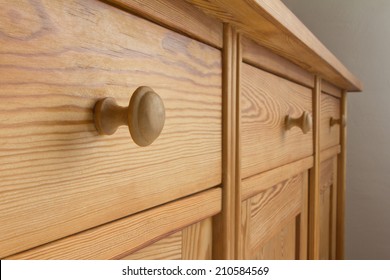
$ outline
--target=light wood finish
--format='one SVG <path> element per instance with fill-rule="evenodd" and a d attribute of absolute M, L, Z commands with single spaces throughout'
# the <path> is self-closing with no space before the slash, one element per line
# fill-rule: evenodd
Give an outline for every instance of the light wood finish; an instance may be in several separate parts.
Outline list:
<path fill-rule="evenodd" d="M 267 172 L 262 173 L 249 177 L 242 181 L 241 190 L 241 200 L 243 201 L 249 198 L 254 196 L 268 188 L 275 185 L 280 182 L 284 181 L 293 176 L 306 170 L 310 169 L 313 165 L 313 157 L 311 156 L 301 160 L 285 165 L 279 167 L 271 170 Z"/>
<path fill-rule="evenodd" d="M 123 260 L 178 260 L 182 259 L 182 231 L 179 231 L 152 244 L 148 246 L 126 256 L 121 258 Z"/>
<path fill-rule="evenodd" d="M 193 38 L 219 48 L 222 48 L 222 23 L 213 17 L 207 16 L 200 10 L 182 0 L 179 1 L 175 0 L 99 0 L 111 4 L 150 20 Z"/>
<path fill-rule="evenodd" d="M 312 118 L 310 114 L 306 111 L 305 110 L 299 118 L 294 118 L 289 115 L 288 114 L 285 118 L 285 122 L 286 130 L 289 130 L 293 128 L 294 127 L 299 127 L 305 135 L 306 134 L 312 129 Z"/>
<path fill-rule="evenodd" d="M 342 90 L 339 88 L 330 83 L 325 80 L 322 80 L 321 84 L 321 88 L 322 92 L 326 93 L 333 96 L 337 98 L 341 98 L 342 94 Z"/>
<path fill-rule="evenodd" d="M 324 161 L 336 156 L 341 152 L 341 147 L 342 146 L 338 145 L 327 149 L 320 152 L 320 157 L 321 161 Z"/>
<path fill-rule="evenodd" d="M 211 259 L 212 251 L 212 218 L 208 218 L 204 220 L 187 227 L 182 230 L 160 240 L 127 256 L 120 259 L 125 260 L 182 260 L 206 260 Z"/>
<path fill-rule="evenodd" d="M 292 61 L 304 69 L 314 74 L 318 74 L 336 85 L 349 91 L 362 91 L 362 83 L 352 74 L 346 68 L 302 23 L 281 1 L 255 0 L 186 0 L 196 5 L 208 13 L 218 18 L 224 22 L 228 22 L 235 26 L 243 33 L 255 41 L 276 53 Z"/>
<path fill-rule="evenodd" d="M 324 150 L 329 148 L 340 144 L 340 127 L 337 125 L 331 125 L 331 119 L 340 119 L 340 101 L 339 99 L 324 93 L 321 93 L 321 115 L 320 130 L 321 144 L 320 149 Z"/>
<path fill-rule="evenodd" d="M 333 157 L 325 161 L 321 162 L 320 171 L 320 201 L 319 205 L 320 213 L 320 235 L 319 258 L 324 260 L 336 258 L 336 236 L 337 198 L 337 157 Z"/>
<path fill-rule="evenodd" d="M 314 86 L 314 75 L 306 71 L 294 64 L 288 60 L 280 56 L 275 54 L 266 48 L 243 36 L 242 45 L 242 49 L 243 61 L 254 66 L 267 71 L 275 74 L 302 85 L 313 88 Z"/>
<path fill-rule="evenodd" d="M 291 82 L 244 63 L 242 66 L 241 97 L 241 108 L 242 120 L 241 124 L 242 144 L 242 179 L 258 173 L 313 155 L 313 146 L 312 133 L 304 134 L 300 129 L 294 128 L 287 131 L 285 125 L 285 118 L 288 114 L 292 117 L 299 117 L 305 111 L 311 114 L 312 110 L 312 90 L 297 84 Z"/>
<path fill-rule="evenodd" d="M 21 251 L 125 216 L 208 188 L 221 183 L 222 126 L 221 53 L 217 50 L 100 2 L 91 0 L 47 1 L 36 3 L 2 2 L 0 9 L 11 16 L 14 11 L 33 24 L 15 24 L 2 20 L 2 29 L 7 31 L 0 39 L 1 62 L 0 79 L 0 95 L 3 101 L 0 105 L 1 160 L 0 171 L 0 212 L 3 216 L 0 226 L 0 257 Z M 142 85 L 151 86 L 164 100 L 166 115 L 164 130 L 158 139 L 148 148 L 139 148 L 130 141 L 127 129 L 119 129 L 114 136 L 99 137 L 93 123 L 93 107 L 98 98 L 113 97 L 122 105 L 128 103 L 129 94 Z"/>
<path fill-rule="evenodd" d="M 224 43 L 226 46 L 223 50 L 223 112 L 223 144 L 222 163 L 223 175 L 222 179 L 223 189 L 222 212 L 214 218 L 214 225 L 213 238 L 215 241 L 213 244 L 213 259 L 230 259 L 234 258 L 234 223 L 230 222 L 235 220 L 234 210 L 235 204 L 236 163 L 236 150 L 237 146 L 236 131 L 237 122 L 236 117 L 236 110 L 237 54 L 237 32 L 229 25 L 224 25 Z"/>
<path fill-rule="evenodd" d="M 314 163 L 313 167 L 310 171 L 309 200 L 309 242 L 308 253 L 309 259 L 319 259 L 320 233 L 320 217 L 319 206 L 320 196 L 319 192 L 320 160 L 320 150 L 321 140 L 320 136 L 321 102 L 321 78 L 316 75 L 315 86 L 313 93 L 313 112 L 314 118 L 313 135 L 314 157 Z"/>
<path fill-rule="evenodd" d="M 338 176 L 337 205 L 337 223 L 336 244 L 337 242 L 336 257 L 338 259 L 344 259 L 345 251 L 345 207 L 346 185 L 346 157 L 347 131 L 347 127 L 340 126 L 340 138 L 341 152 L 338 157 L 338 162 L 337 164 L 338 168 L 337 172 Z M 340 115 L 347 119 L 347 93 L 344 91 L 342 95 L 340 107 Z"/>
<path fill-rule="evenodd" d="M 116 132 L 117 128 L 123 125 L 128 126 L 133 141 L 138 145 L 143 147 L 152 144 L 160 134 L 163 128 L 165 121 L 165 110 L 164 103 L 160 96 L 150 88 L 145 86 L 141 86 L 133 93 L 130 99 L 128 107 L 118 106 L 114 98 L 105 98 L 100 100 L 95 104 L 94 111 L 94 121 L 97 131 L 102 135 L 111 135 Z"/>
<path fill-rule="evenodd" d="M 136 251 L 173 232 L 216 214 L 221 210 L 221 188 L 215 188 L 210 190 L 173 202 L 103 225 L 41 246 L 6 258 L 7 259 L 115 259 L 127 256 L 131 253 Z"/>
<path fill-rule="evenodd" d="M 344 116 L 340 117 L 342 118 L 336 119 L 332 117 L 330 119 L 330 127 L 334 127 L 332 126 L 339 125 L 345 127 L 346 125 L 346 120 Z"/>
<path fill-rule="evenodd" d="M 246 200 L 242 204 L 242 213 L 241 235 L 243 247 L 240 252 L 240 257 L 244 259 L 253 259 L 259 257 L 269 257 L 269 251 L 275 251 L 275 256 L 279 258 L 290 258 L 305 259 L 307 256 L 306 252 L 307 234 L 307 204 L 308 172 L 306 171 L 268 188 L 256 195 Z M 289 241 L 282 245 L 279 239 L 285 237 Z"/>

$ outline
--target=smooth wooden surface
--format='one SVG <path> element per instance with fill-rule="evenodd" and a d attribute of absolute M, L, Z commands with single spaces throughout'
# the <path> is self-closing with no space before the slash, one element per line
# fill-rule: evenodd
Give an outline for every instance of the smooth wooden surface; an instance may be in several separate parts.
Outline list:
<path fill-rule="evenodd" d="M 125 257 L 135 252 L 176 231 L 217 214 L 221 209 L 221 188 L 215 188 L 189 197 L 124 218 L 102 226 L 96 227 L 75 235 L 70 236 L 24 252 L 7 257 L 6 259 L 116 259 Z M 206 236 L 211 236 L 207 229 Z M 187 236 L 183 238 L 190 238 L 186 232 Z M 186 245 L 187 249 L 192 245 Z"/>
<path fill-rule="evenodd" d="M 277 258 L 306 258 L 306 246 L 302 244 L 307 242 L 307 204 L 308 172 L 306 171 L 268 188 L 256 195 L 242 202 L 242 220 L 241 229 L 242 247 L 240 251 L 240 257 L 244 259 L 263 258 L 271 257 L 269 252 L 274 251 L 274 257 Z M 279 241 L 285 237 L 289 242 L 283 244 Z M 290 242 L 293 238 L 295 242 Z"/>
<path fill-rule="evenodd" d="M 206 15 L 200 10 L 182 0 L 179 1 L 175 0 L 100 0 L 100 1 L 109 3 L 135 14 L 155 22 L 160 25 L 165 26 L 193 38 L 219 48 L 222 48 L 223 36 L 222 37 L 223 30 L 222 23 L 218 20 L 212 17 Z"/>
<path fill-rule="evenodd" d="M 303 24 L 281 1 L 256 0 L 188 0 L 186 1 L 196 5 L 206 12 L 216 17 L 225 22 L 228 22 L 237 27 L 237 29 L 255 41 L 276 53 L 290 60 L 309 72 L 320 75 L 329 81 L 348 91 L 362 91 L 362 84 Z"/>
<path fill-rule="evenodd" d="M 320 152 L 320 160 L 323 161 L 327 160 L 336 156 L 341 152 L 341 147 L 342 146 L 338 145 L 327 149 Z"/>
<path fill-rule="evenodd" d="M 211 259 L 212 253 L 212 218 L 208 218 L 199 222 L 189 226 L 178 232 L 177 232 L 131 254 L 122 258 L 122 260 L 178 260 L 206 260 Z"/>
<path fill-rule="evenodd" d="M 333 96 L 337 98 L 341 98 L 342 94 L 342 90 L 339 88 L 330 83 L 325 80 L 322 80 L 321 83 L 321 88 L 322 92 L 326 93 Z"/>
<path fill-rule="evenodd" d="M 331 118 L 336 119 L 341 119 L 340 112 L 340 100 L 328 94 L 322 93 L 321 96 L 321 112 L 320 129 L 321 145 L 320 147 L 321 151 L 340 144 L 340 125 L 335 125 L 331 126 L 330 122 Z"/>
<path fill-rule="evenodd" d="M 347 150 L 347 127 L 340 126 L 340 138 L 341 152 L 338 157 L 338 162 L 337 164 L 338 168 L 337 172 L 338 176 L 337 199 L 337 229 L 336 236 L 337 242 L 336 258 L 340 260 L 344 259 L 345 255 L 345 213 L 346 179 L 346 170 Z M 340 114 L 347 119 L 347 93 L 344 91 L 342 95 L 340 106 Z"/>
<path fill-rule="evenodd" d="M 241 200 L 243 201 L 249 198 L 254 196 L 268 188 L 276 184 L 289 178 L 313 167 L 313 157 L 311 156 L 286 165 L 284 165 L 276 168 L 269 171 L 252 176 L 242 181 L 241 190 Z"/>
<path fill-rule="evenodd" d="M 336 221 L 337 211 L 336 207 L 337 197 L 337 157 L 334 157 L 320 163 L 320 186 L 319 184 L 320 195 L 319 211 L 320 215 L 320 235 L 319 258 L 323 260 L 334 259 L 336 258 Z"/>
<path fill-rule="evenodd" d="M 306 111 L 304 111 L 300 117 L 295 118 L 288 115 L 285 118 L 285 126 L 288 131 L 294 127 L 297 127 L 301 129 L 304 134 L 306 134 L 312 130 L 312 118 L 310 113 Z"/>
<path fill-rule="evenodd" d="M 220 184 L 222 171 L 222 129 L 221 52 L 206 45 L 180 35 L 101 2 L 92 0 L 48 1 L 33 2 L 3 2 L 0 8 L 6 16 L 1 19 L 3 34 L 0 39 L 0 96 L 3 101 L 0 105 L 0 178 L 0 213 L 2 222 L 0 226 L 0 258 L 110 221 Z M 106 137 L 98 135 L 93 123 L 93 107 L 98 98 L 114 97 L 121 106 L 127 104 L 132 92 L 141 85 L 150 86 L 163 98 L 166 110 L 166 122 L 162 135 L 150 146 L 142 149 L 129 140 L 128 129 L 123 127 L 113 136 Z"/>
<path fill-rule="evenodd" d="M 313 143 L 312 132 L 305 134 L 298 128 L 293 128 L 287 131 L 285 125 L 285 118 L 288 114 L 292 117 L 299 117 L 305 111 L 311 114 L 312 110 L 312 90 L 256 68 L 247 64 L 243 63 L 242 68 L 241 101 L 241 111 L 242 157 L 242 178 L 244 178 L 313 155 Z"/>
<path fill-rule="evenodd" d="M 254 66 L 275 74 L 282 77 L 302 85 L 313 88 L 314 86 L 314 75 L 304 70 L 283 57 L 279 56 L 272 52 L 268 49 L 243 36 L 242 45 L 242 49 L 243 61 Z"/>
<path fill-rule="evenodd" d="M 182 231 L 179 231 L 164 238 L 148 246 L 126 256 L 121 258 L 123 260 L 182 260 Z"/>
<path fill-rule="evenodd" d="M 319 203 L 320 197 L 319 193 L 320 167 L 320 152 L 321 140 L 320 136 L 321 104 L 321 78 L 316 75 L 315 86 L 313 93 L 313 116 L 314 114 L 313 130 L 314 161 L 313 167 L 310 171 L 309 198 L 309 232 L 308 253 L 309 259 L 319 259 L 320 233 L 320 222 Z"/>
<path fill-rule="evenodd" d="M 223 148 L 222 157 L 222 168 L 223 172 L 222 179 L 223 189 L 222 212 L 214 218 L 213 233 L 213 259 L 234 259 L 234 226 L 235 212 L 235 203 L 236 163 L 237 141 L 236 136 L 237 130 L 236 110 L 237 56 L 237 32 L 229 25 L 224 25 L 224 43 L 226 46 L 223 50 L 223 96 L 222 113 L 223 111 L 223 133 L 222 144 Z"/>

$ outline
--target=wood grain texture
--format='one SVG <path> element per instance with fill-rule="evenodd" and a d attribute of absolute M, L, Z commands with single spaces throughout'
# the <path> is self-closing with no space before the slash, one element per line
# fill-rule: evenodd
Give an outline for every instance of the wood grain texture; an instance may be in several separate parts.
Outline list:
<path fill-rule="evenodd" d="M 316 75 L 315 86 L 313 93 L 313 116 L 314 114 L 313 130 L 314 161 L 313 167 L 310 171 L 309 200 L 309 218 L 308 259 L 319 259 L 320 233 L 320 222 L 319 203 L 320 197 L 319 193 L 320 167 L 320 148 L 321 144 L 320 131 L 321 109 L 321 78 Z"/>
<path fill-rule="evenodd" d="M 183 239 L 182 248 L 182 260 L 208 260 L 212 259 L 212 245 L 213 241 L 212 236 L 212 218 L 208 218 L 195 224 L 185 228 L 182 232 Z"/>
<path fill-rule="evenodd" d="M 210 217 L 221 211 L 221 188 L 215 188 L 214 189 L 202 192 L 198 194 L 148 210 L 133 215 L 104 225 L 93 228 L 75 235 L 70 236 L 24 252 L 7 257 L 6 259 L 119 259 L 127 256 L 135 252 L 176 231 L 202 220 Z"/>
<path fill-rule="evenodd" d="M 220 51 L 134 16 L 101 2 L 92 0 L 0 2 L 0 8 L 6 16 L 1 18 L 0 53 L 0 96 L 3 101 L 0 105 L 0 178 L 0 257 L 33 247 L 177 198 L 191 194 L 221 183 L 222 126 L 221 59 Z M 98 136 L 93 123 L 92 112 L 96 100 L 105 97 L 114 97 L 120 105 L 125 105 L 136 88 L 142 85 L 150 86 L 163 98 L 166 110 L 165 126 L 159 138 L 148 148 L 138 147 L 130 140 L 127 127 L 120 128 L 114 136 Z"/>
<path fill-rule="evenodd" d="M 325 80 L 322 80 L 321 82 L 321 86 L 322 92 L 326 93 L 333 96 L 337 98 L 341 98 L 342 92 L 343 91 L 339 88 L 330 83 Z"/>
<path fill-rule="evenodd" d="M 170 0 L 100 0 L 104 2 L 111 3 L 131 12 L 179 32 L 203 42 L 222 49 L 222 23 L 216 19 L 206 15 L 200 10 L 189 4 L 184 1 Z"/>
<path fill-rule="evenodd" d="M 285 165 L 276 168 L 266 172 L 258 174 L 242 180 L 241 189 L 241 200 L 243 201 L 258 194 L 259 193 L 276 184 L 305 171 L 313 167 L 313 157 L 311 156 L 301 160 Z"/>
<path fill-rule="evenodd" d="M 337 245 L 336 258 L 340 260 L 344 259 L 345 255 L 345 214 L 346 180 L 346 166 L 347 154 L 346 150 L 347 140 L 347 127 L 340 126 L 340 138 L 341 152 L 338 157 L 338 162 L 337 164 L 338 168 L 337 172 L 338 176 L 337 195 L 337 241 L 336 240 Z M 347 119 L 347 93 L 344 91 L 342 95 L 340 106 L 340 114 Z"/>
<path fill-rule="evenodd" d="M 337 197 L 337 157 L 334 157 L 325 161 L 321 162 L 320 171 L 320 201 L 319 205 L 320 215 L 320 246 L 319 258 L 324 260 L 335 259 L 336 255 L 336 221 L 337 211 L 336 207 Z"/>
<path fill-rule="evenodd" d="M 321 144 L 320 149 L 321 151 L 330 148 L 330 147 L 339 145 L 340 141 L 340 124 L 338 124 L 331 126 L 330 121 L 331 118 L 336 119 L 340 119 L 340 100 L 328 94 L 322 93 L 321 96 L 321 109 L 320 132 Z"/>
<path fill-rule="evenodd" d="M 178 260 L 182 259 L 182 231 L 179 231 L 164 238 L 148 246 L 126 256 L 121 258 L 123 260 Z"/>
<path fill-rule="evenodd" d="M 242 122 L 241 120 L 242 146 L 242 178 L 244 178 L 313 155 L 313 148 L 312 131 L 304 135 L 300 128 L 293 128 L 287 131 L 285 125 L 285 117 L 289 115 L 294 118 L 301 116 L 304 111 L 307 111 L 310 115 L 312 111 L 312 90 L 251 66 L 244 63 L 242 67 L 241 108 Z"/>
<path fill-rule="evenodd" d="M 237 80 L 237 33 L 231 26 L 226 24 L 224 27 L 224 36 L 223 63 L 223 102 L 222 106 L 223 120 L 223 131 L 222 144 L 223 148 L 222 157 L 222 167 L 223 173 L 222 177 L 223 191 L 222 212 L 214 218 L 213 235 L 213 259 L 234 259 L 234 240 L 235 234 L 234 230 L 235 208 L 236 169 L 237 149 L 237 114 L 236 108 L 237 100 L 236 86 Z"/>
<path fill-rule="evenodd" d="M 336 85 L 349 91 L 362 91 L 362 84 L 302 23 L 281 1 L 255 0 L 186 0 L 199 7 L 207 13 L 216 17 L 237 27 L 238 30 L 260 44 L 270 49 L 274 52 L 290 60 L 313 74 L 319 74 Z"/>
<path fill-rule="evenodd" d="M 307 230 L 307 204 L 308 172 L 306 171 L 268 188 L 262 192 L 242 202 L 241 235 L 242 247 L 240 251 L 240 257 L 246 259 L 261 258 L 269 256 L 270 252 L 274 249 L 276 258 L 304 258 L 307 253 L 298 251 L 307 248 L 302 244 L 307 242 L 307 234 L 300 231 Z M 284 237 L 290 241 L 283 243 Z M 293 230 L 290 224 L 293 220 Z M 292 236 L 294 241 L 290 243 Z M 287 233 L 284 232 L 287 226 Z"/>
<path fill-rule="evenodd" d="M 341 147 L 342 146 L 338 145 L 327 149 L 320 152 L 320 160 L 321 162 L 327 160 L 336 156 L 341 152 Z"/>
<path fill-rule="evenodd" d="M 296 259 L 296 250 L 297 252 L 296 244 L 296 219 L 293 219 L 288 223 L 274 236 L 261 247 L 254 255 L 253 259 L 260 260 L 292 260 Z"/>
<path fill-rule="evenodd" d="M 277 55 L 266 48 L 243 36 L 242 44 L 243 52 L 243 61 L 254 66 L 275 74 L 284 78 L 305 86 L 313 88 L 314 86 L 314 75 L 306 71 L 300 67 L 294 64 L 288 60 L 282 57 Z"/>

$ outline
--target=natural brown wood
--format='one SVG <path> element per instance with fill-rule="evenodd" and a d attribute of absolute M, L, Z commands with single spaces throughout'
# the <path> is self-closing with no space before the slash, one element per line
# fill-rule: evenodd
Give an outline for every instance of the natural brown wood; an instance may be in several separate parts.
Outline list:
<path fill-rule="evenodd" d="M 199 222 L 189 226 L 158 241 L 126 256 L 120 259 L 133 260 L 190 260 L 206 260 L 211 259 L 212 251 L 212 218 L 208 218 Z"/>
<path fill-rule="evenodd" d="M 194 223 L 212 216 L 218 213 L 221 209 L 221 188 L 215 188 L 210 190 L 173 202 L 103 225 L 38 247 L 6 258 L 7 259 L 115 259 L 124 257 L 149 245 L 159 239 Z"/>
<path fill-rule="evenodd" d="M 312 155 L 313 153 L 313 147 L 312 132 L 305 134 L 299 129 L 295 128 L 287 131 L 285 124 L 285 118 L 288 114 L 292 117 L 299 117 L 305 111 L 311 114 L 312 110 L 312 91 L 307 88 L 271 74 L 244 63 L 242 66 L 241 105 L 241 110 L 242 120 L 241 124 L 242 144 L 242 178 L 245 178 Z"/>
<path fill-rule="evenodd" d="M 320 157 L 321 161 L 324 161 L 334 157 L 338 155 L 341 151 L 341 147 L 342 146 L 338 145 L 327 149 L 320 152 Z"/>
<path fill-rule="evenodd" d="M 208 260 L 212 258 L 212 219 L 208 218 L 188 227 L 183 230 L 182 258 L 185 260 Z"/>
<path fill-rule="evenodd" d="M 286 116 L 285 119 L 286 130 L 290 130 L 291 128 L 296 127 L 300 128 L 304 134 L 307 134 L 312 128 L 312 118 L 310 114 L 306 111 L 304 111 L 300 117 L 296 118 L 294 118 L 289 115 Z"/>
<path fill-rule="evenodd" d="M 314 114 L 313 130 L 314 161 L 313 167 L 310 171 L 309 200 L 309 234 L 308 259 L 319 259 L 320 233 L 320 213 L 319 206 L 320 196 L 319 192 L 320 160 L 320 152 L 321 140 L 320 135 L 321 105 L 321 78 L 317 76 L 315 83 L 315 87 L 313 91 L 313 116 Z"/>
<path fill-rule="evenodd" d="M 314 88 L 314 75 L 304 70 L 300 67 L 292 63 L 288 60 L 282 57 L 277 55 L 266 48 L 243 36 L 242 45 L 243 51 L 243 61 L 254 66 L 272 73 L 302 85 Z"/>
<path fill-rule="evenodd" d="M 290 60 L 306 70 L 314 74 L 318 74 L 334 84 L 349 91 L 362 91 L 362 83 L 352 74 L 347 69 L 302 23 L 281 1 L 255 0 L 187 0 L 200 8 L 207 13 L 216 17 L 237 27 L 237 29 L 255 41 L 276 53 Z"/>
<path fill-rule="evenodd" d="M 336 256 L 337 259 L 344 259 L 345 241 L 345 207 L 346 185 L 346 157 L 347 131 L 347 127 L 340 126 L 340 138 L 341 152 L 338 157 L 338 162 L 337 164 L 338 168 L 337 172 L 338 176 L 337 197 L 337 227 L 336 240 L 337 245 Z M 344 91 L 342 95 L 340 106 L 340 114 L 347 120 L 347 93 Z"/>
<path fill-rule="evenodd" d="M 343 91 L 339 88 L 330 83 L 325 80 L 322 80 L 321 83 L 321 88 L 322 92 L 333 96 L 337 98 L 341 98 L 342 92 Z"/>
<path fill-rule="evenodd" d="M 165 109 L 163 101 L 159 95 L 150 88 L 145 86 L 141 86 L 134 92 L 130 99 L 128 107 L 121 107 L 116 104 L 115 99 L 109 98 L 100 99 L 95 105 L 94 110 L 94 123 L 99 134 L 106 135 L 113 135 L 119 126 L 123 125 L 128 126 L 133 141 L 138 145 L 144 147 L 153 143 L 161 133 L 165 122 Z"/>
<path fill-rule="evenodd" d="M 235 197 L 236 167 L 236 124 L 236 102 L 237 48 L 237 32 L 229 25 L 224 25 L 224 43 L 226 47 L 223 50 L 223 105 L 223 143 L 222 162 L 223 178 L 222 176 L 223 191 L 222 212 L 214 218 L 213 233 L 213 259 L 230 259 L 234 258 L 234 223 L 235 215 L 234 217 Z"/>
<path fill-rule="evenodd" d="M 242 204 L 242 219 L 241 230 L 242 248 L 240 252 L 240 256 L 245 259 L 249 259 L 267 257 L 272 257 L 268 253 L 274 249 L 276 258 L 304 258 L 307 252 L 300 252 L 301 249 L 305 250 L 303 243 L 307 242 L 307 235 L 301 230 L 307 230 L 306 223 L 307 225 L 307 202 L 308 172 L 306 171 L 268 188 L 256 195 L 246 200 Z M 283 245 L 278 240 L 285 237 L 290 241 Z M 287 234 L 283 232 L 287 226 Z M 290 242 L 292 238 L 294 242 Z"/>
<path fill-rule="evenodd" d="M 279 167 L 266 172 L 249 177 L 242 181 L 241 192 L 241 200 L 243 201 L 249 198 L 254 196 L 268 188 L 278 183 L 305 171 L 313 167 L 313 157 L 311 156 L 301 160 L 285 165 Z"/>
<path fill-rule="evenodd" d="M 222 48 L 222 23 L 215 18 L 207 16 L 200 10 L 182 0 L 179 1 L 175 0 L 100 0 L 100 1 L 109 3 L 143 17 L 181 33 L 198 40 L 219 48 Z"/>
<path fill-rule="evenodd" d="M 340 100 L 334 97 L 327 94 L 322 93 L 321 96 L 321 118 L 320 116 L 321 121 L 320 123 L 321 151 L 329 148 L 333 146 L 339 145 L 340 141 L 340 129 L 339 125 L 331 125 L 331 119 L 340 120 Z"/>
<path fill-rule="evenodd" d="M 28 23 L 2 19 L 2 29 L 5 35 L 0 37 L 0 96 L 3 101 L 0 105 L 0 136 L 2 143 L 0 151 L 0 212 L 3 216 L 0 226 L 0 258 L 131 214 L 217 185 L 221 183 L 222 125 L 221 52 L 215 49 L 98 1 L 87 0 L 57 1 L 45 1 L 31 3 L 3 2 L 0 6 L 5 15 L 19 14 L 19 20 L 26 19 Z M 120 128 L 114 136 L 102 137 L 97 134 L 93 121 L 93 108 L 96 101 L 104 97 L 114 97 L 120 106 L 128 103 L 130 94 L 141 85 L 148 85 L 162 97 L 166 110 L 166 120 L 163 132 L 153 144 L 146 148 L 140 148 L 129 141 L 127 128 Z"/>
<path fill-rule="evenodd" d="M 123 260 L 178 260 L 182 259 L 182 231 L 179 231 L 164 238 L 148 246 L 126 256 L 121 258 Z"/>
<path fill-rule="evenodd" d="M 337 197 L 337 157 L 334 157 L 321 162 L 320 171 L 320 186 L 319 184 L 320 196 L 319 210 L 320 216 L 320 233 L 319 258 L 324 260 L 331 259 L 335 259 L 336 255 L 336 223 L 337 211 L 336 207 Z"/>

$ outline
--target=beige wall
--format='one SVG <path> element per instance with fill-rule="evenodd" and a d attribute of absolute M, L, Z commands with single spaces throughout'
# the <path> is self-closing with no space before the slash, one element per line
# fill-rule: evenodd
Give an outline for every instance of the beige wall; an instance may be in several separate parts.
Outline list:
<path fill-rule="evenodd" d="M 347 202 L 346 227 L 346 257 L 350 259 L 390 259 L 390 118 L 390 0 L 282 0 L 342 62 L 356 75 L 364 82 L 364 93 L 349 93 L 348 108 L 349 112 L 348 127 Z"/>

